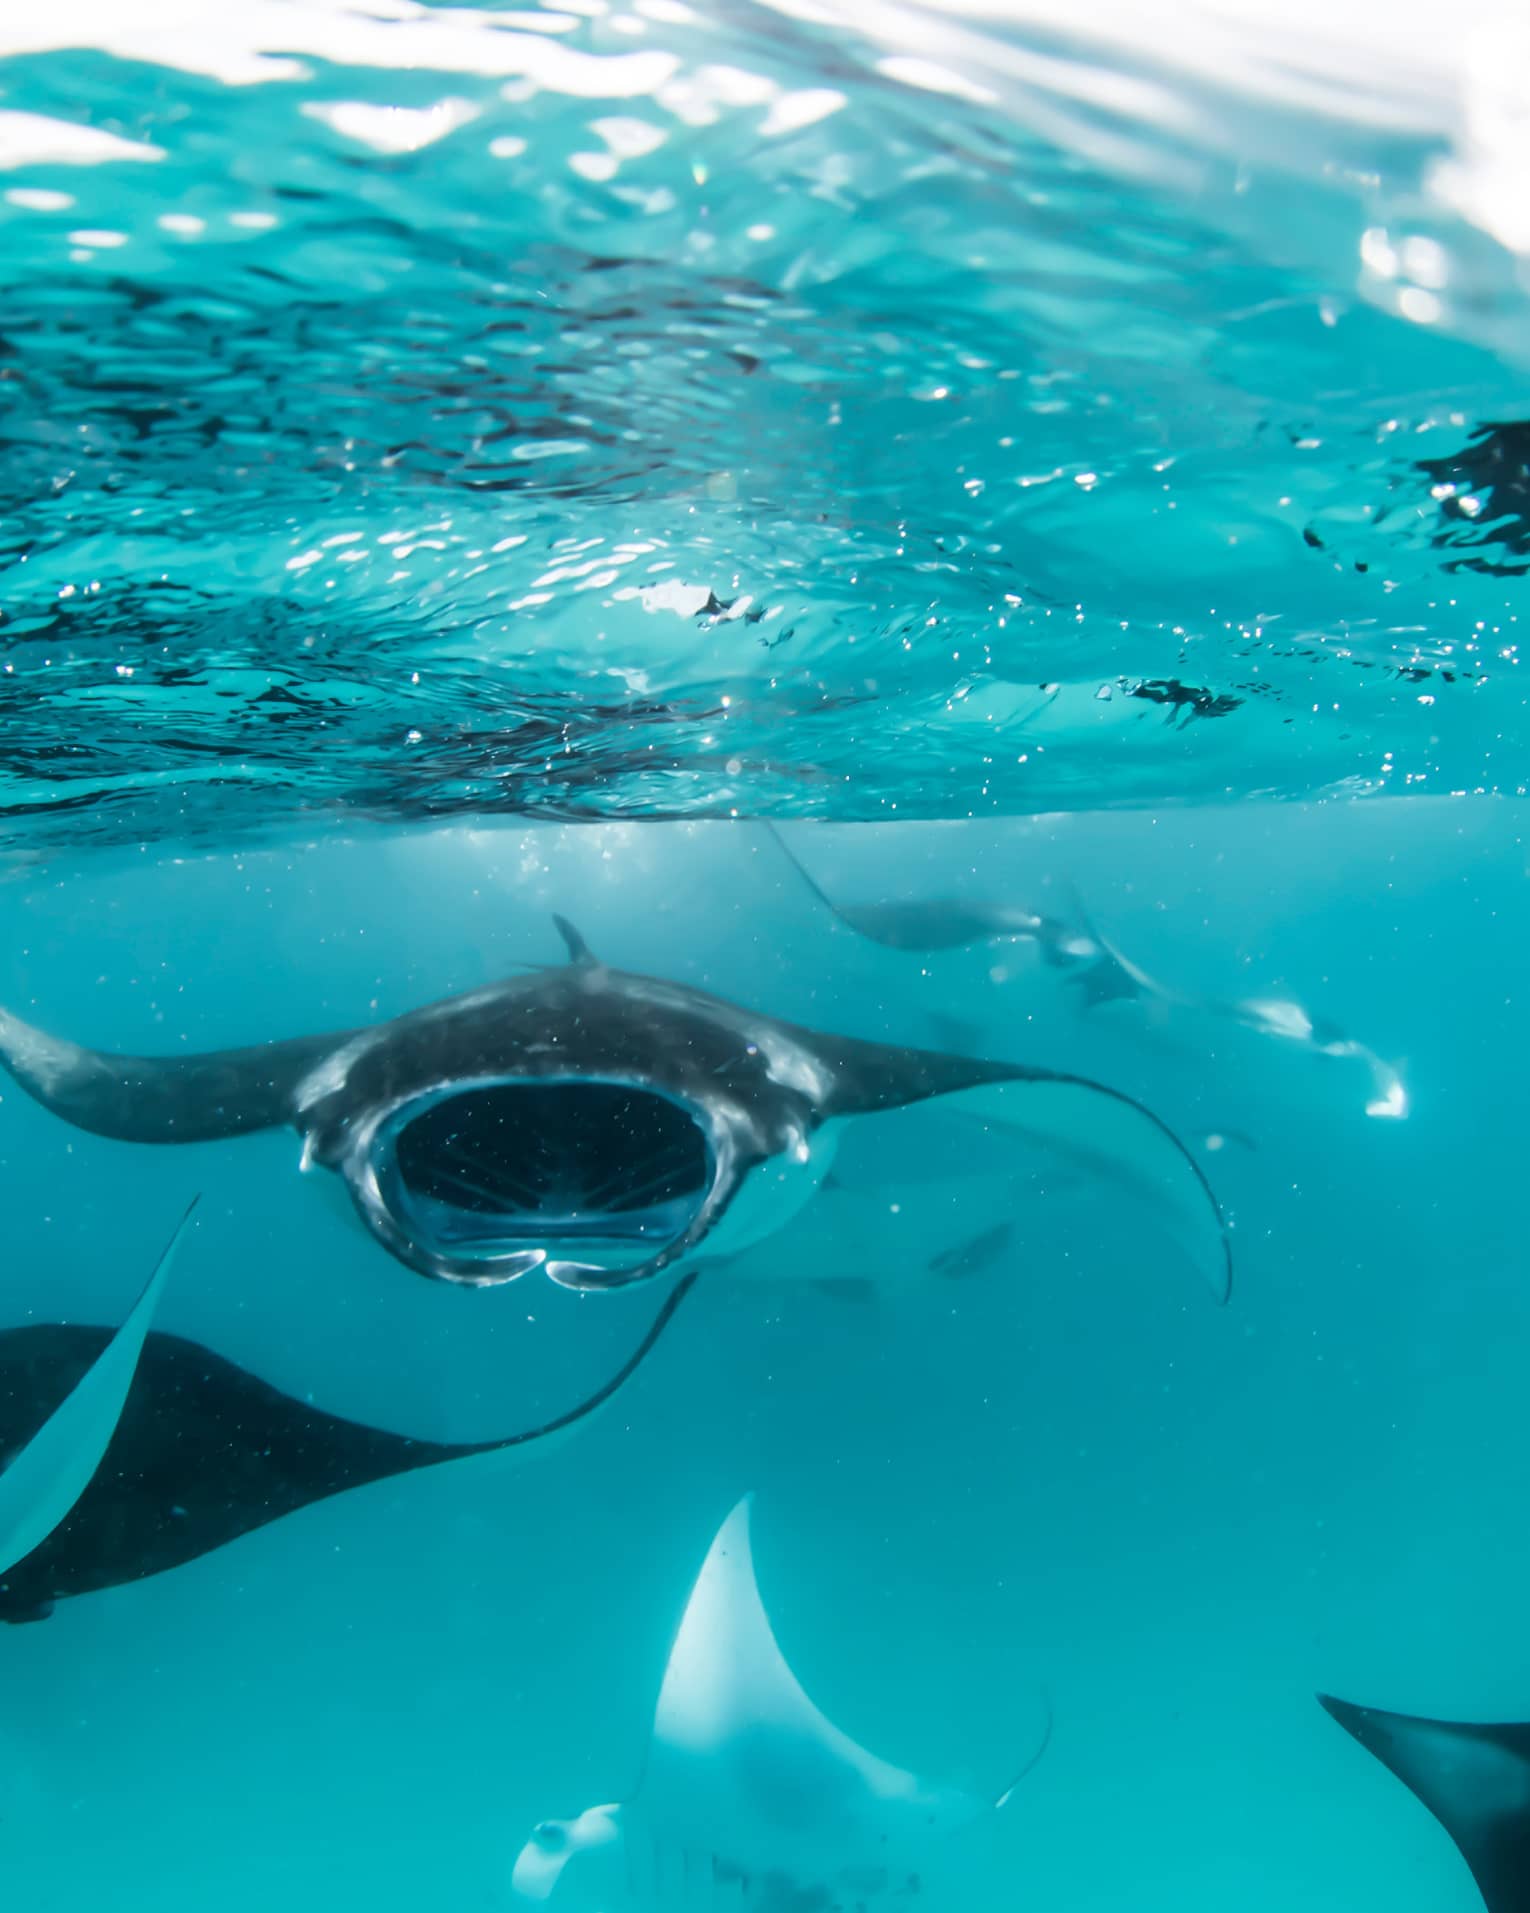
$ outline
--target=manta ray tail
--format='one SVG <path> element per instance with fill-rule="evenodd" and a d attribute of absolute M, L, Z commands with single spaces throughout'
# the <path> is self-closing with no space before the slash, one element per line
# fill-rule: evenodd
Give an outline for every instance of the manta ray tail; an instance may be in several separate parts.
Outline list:
<path fill-rule="evenodd" d="M 993 1811 L 1001 1811 L 1009 1805 L 1018 1789 L 1040 1763 L 1050 1746 L 1054 1729 L 1054 1716 L 1050 1700 L 1042 1697 L 1045 1711 L 1041 1736 L 1035 1749 L 992 1803 Z"/>
<path fill-rule="evenodd" d="M 849 927 L 854 928 L 839 906 L 814 878 L 781 833 L 769 819 L 763 819 L 763 828 L 793 868 L 804 886 L 814 898 L 834 916 Z"/>
<path fill-rule="evenodd" d="M 70 1393 L 0 1473 L 0 1576 L 26 1557 L 64 1521 L 94 1475 L 112 1439 L 134 1377 L 151 1318 L 196 1204 L 193 1200 L 139 1298 L 118 1331 Z"/>
<path fill-rule="evenodd" d="M 655 1347 L 694 1285 L 699 1270 L 691 1269 L 679 1277 L 632 1353 L 608 1380 L 586 1398 L 549 1421 L 509 1436 L 468 1443 L 423 1446 L 416 1466 L 423 1467 L 442 1461 L 504 1452 L 563 1433 L 603 1408 L 631 1379 Z"/>
<path fill-rule="evenodd" d="M 116 1140 L 150 1143 L 190 1143 L 279 1125 L 291 1119 L 298 1087 L 311 1070 L 344 1039 L 331 1034 L 183 1057 L 137 1057 L 91 1050 L 50 1035 L 0 1009 L 0 1066 L 43 1107 L 79 1128 Z"/>
<path fill-rule="evenodd" d="M 1530 1723 L 1480 1724 L 1446 1722 L 1365 1708 L 1325 1695 L 1317 1696 L 1328 1713 L 1411 1790 L 1451 1836 L 1477 1883 L 1489 1913 L 1530 1913 Z"/>

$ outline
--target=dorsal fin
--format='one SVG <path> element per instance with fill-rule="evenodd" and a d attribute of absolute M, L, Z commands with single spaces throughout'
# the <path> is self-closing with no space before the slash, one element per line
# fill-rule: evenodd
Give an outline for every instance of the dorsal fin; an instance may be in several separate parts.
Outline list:
<path fill-rule="evenodd" d="M 597 961 L 581 933 L 562 915 L 554 913 L 553 921 L 567 947 L 571 964 L 592 964 Z"/>

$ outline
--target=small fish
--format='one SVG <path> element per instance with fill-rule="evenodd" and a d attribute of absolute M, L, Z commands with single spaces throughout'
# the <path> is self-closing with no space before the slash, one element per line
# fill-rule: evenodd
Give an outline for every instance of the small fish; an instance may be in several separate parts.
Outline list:
<path fill-rule="evenodd" d="M 1012 1223 L 1002 1222 L 978 1231 L 974 1236 L 937 1254 L 928 1265 L 932 1273 L 944 1279 L 959 1279 L 980 1273 L 1000 1261 L 1013 1244 L 1014 1230 Z"/>

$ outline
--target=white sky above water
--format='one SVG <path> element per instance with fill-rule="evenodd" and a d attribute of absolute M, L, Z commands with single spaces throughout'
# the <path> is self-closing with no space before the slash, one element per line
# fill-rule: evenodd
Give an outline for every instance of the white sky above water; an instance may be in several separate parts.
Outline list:
<path fill-rule="evenodd" d="M 1434 149 L 1419 180 L 1421 206 L 1475 228 L 1511 255 L 1530 259 L 1530 17 L 1519 0 L 1456 0 L 1445 28 L 1437 0 L 771 0 L 768 0 L 761 8 L 839 32 L 897 85 L 1004 112 L 1095 167 L 1192 194 L 1202 191 L 1207 158 L 1292 173 L 1362 192 L 1368 142 L 1399 135 Z M 89 48 L 238 85 L 305 81 L 319 66 L 484 76 L 580 99 L 654 100 L 677 111 L 714 70 L 707 14 L 666 0 L 571 0 L 567 8 L 496 13 L 391 0 L 196 0 L 55 0 L 45 9 L 7 9 L 0 18 L 0 57 Z M 44 116 L 0 110 L 0 168 L 158 159 L 161 149 Z M 385 152 L 417 150 L 465 123 L 476 109 L 452 95 L 427 108 L 392 105 L 382 97 L 308 106 L 346 136 Z M 596 16 L 622 37 L 619 49 L 591 53 L 565 39 L 585 22 Z M 1385 286 L 1382 300 L 1430 322 L 1443 312 L 1432 286 L 1410 308 Z M 759 75 L 761 86 L 779 92 L 780 75 Z"/>
<path fill-rule="evenodd" d="M 1325 123 L 1436 138 L 1447 150 L 1428 181 L 1439 201 L 1515 252 L 1530 253 L 1530 20 L 1512 0 L 1456 0 L 1445 26 L 1436 0 L 1068 0 L 792 0 L 766 0 L 777 12 L 832 27 L 882 48 L 882 73 L 904 85 L 1004 106 L 1101 163 L 1152 168 L 1133 132 L 1164 132 L 1237 150 L 1252 102 L 1281 117 L 1283 156 L 1322 168 Z M 493 13 L 391 0 L 192 0 L 55 0 L 44 10 L 10 9 L 0 23 L 0 56 L 89 47 L 238 84 L 303 79 L 305 58 L 361 68 L 521 77 L 574 97 L 640 97 L 665 85 L 681 62 L 661 44 L 667 26 L 706 25 L 706 11 L 640 0 L 628 14 L 602 0 L 577 0 L 567 9 Z M 155 156 L 32 116 L 7 115 L 0 133 L 0 164 Z M 647 41 L 626 54 L 589 55 L 556 39 L 580 26 L 580 15 L 606 15 Z M 1292 114 L 1314 121 L 1310 153 L 1289 137 Z M 1092 117 L 1103 111 L 1120 125 L 1108 132 Z"/>

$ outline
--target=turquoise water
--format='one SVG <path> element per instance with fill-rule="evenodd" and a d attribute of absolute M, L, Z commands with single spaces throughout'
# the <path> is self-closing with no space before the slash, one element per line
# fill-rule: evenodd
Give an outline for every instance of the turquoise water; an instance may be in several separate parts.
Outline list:
<path fill-rule="evenodd" d="M 1154 1203 L 1077 1149 L 1048 1154 L 986 1250 L 950 1266 L 871 1255 L 859 1229 L 811 1221 L 743 1259 L 713 1258 L 622 1391 L 557 1437 L 340 1492 L 159 1575 L 60 1600 L 46 1620 L 0 1629 L 0 1886 L 37 1911 L 514 1907 L 509 1874 L 534 1824 L 634 1794 L 672 1641 L 714 1533 L 749 1492 L 759 1587 L 784 1656 L 825 1716 L 887 1761 L 991 1799 L 1052 1734 L 1008 1806 L 920 1858 L 923 1906 L 1469 1912 L 1481 1899 L 1445 1831 L 1316 1706 L 1317 1691 L 1448 1720 L 1530 1719 L 1523 1368 L 1530 1339 L 1519 1194 L 1526 733 L 1515 634 L 1527 543 L 1521 288 L 1486 154 L 1400 86 L 1347 117 L 1244 77 L 1248 97 L 1045 21 L 648 5 L 632 12 L 258 6 L 0 24 L 0 809 L 0 1003 L 32 1025 L 100 1051 L 177 1056 L 366 1025 L 563 960 L 556 911 L 604 962 L 827 1033 L 1080 1074 L 1139 1100 L 1183 1139 L 1228 1219 L 1234 1288 L 1221 1307 Z M 85 1133 L 4 1081 L 0 1117 L 8 1247 L 0 1326 L 121 1322 L 191 1196 L 202 1197 L 155 1321 L 316 1408 L 425 1441 L 487 1441 L 561 1418 L 611 1380 L 673 1280 L 580 1296 L 533 1273 L 481 1289 L 425 1280 L 381 1248 L 288 1126 L 163 1149 Z M 1077 944 L 956 933 L 958 910 L 1038 914 Z M 1107 945 L 1145 979 L 1107 1001 L 1089 998 Z M 989 1223 L 981 1189 L 950 1220 L 953 1252 Z M 553 1904 L 616 1913 L 570 1871 Z M 829 1902 L 768 1890 L 763 1913 L 828 1913 Z M 671 1881 L 664 1908 L 740 1903 Z M 252 1446 L 231 1417 L 208 1478 Z"/>

